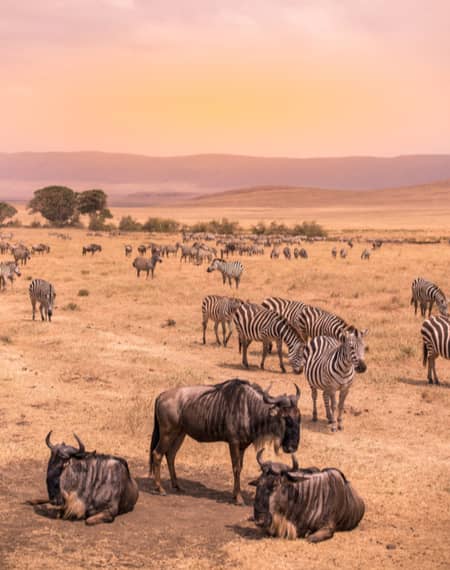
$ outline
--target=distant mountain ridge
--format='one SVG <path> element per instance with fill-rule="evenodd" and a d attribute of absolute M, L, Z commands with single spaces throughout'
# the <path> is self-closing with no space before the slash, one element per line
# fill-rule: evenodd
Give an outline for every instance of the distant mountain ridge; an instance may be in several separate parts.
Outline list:
<path fill-rule="evenodd" d="M 28 199 L 34 190 L 48 184 L 61 184 L 71 186 L 77 191 L 98 186 L 108 192 L 112 200 L 119 197 L 122 202 L 130 194 L 165 194 L 182 193 L 201 195 L 236 188 L 265 186 L 286 187 L 302 187 L 350 190 L 365 190 L 401 187 L 424 184 L 439 180 L 450 179 L 450 155 L 409 155 L 393 157 L 279 158 L 217 154 L 165 157 L 154 157 L 131 154 L 86 152 L 40 152 L 0 153 L 0 199 Z"/>

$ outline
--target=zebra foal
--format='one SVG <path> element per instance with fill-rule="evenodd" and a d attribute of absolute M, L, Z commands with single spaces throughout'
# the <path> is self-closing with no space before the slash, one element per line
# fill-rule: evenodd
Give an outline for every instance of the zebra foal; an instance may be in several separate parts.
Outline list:
<path fill-rule="evenodd" d="M 242 303 L 234 313 L 233 320 L 239 335 L 239 348 L 242 349 L 242 363 L 245 368 L 249 368 L 247 356 L 247 350 L 252 341 L 258 341 L 263 343 L 263 353 L 260 366 L 263 370 L 266 357 L 270 350 L 271 343 L 276 341 L 280 367 L 283 373 L 287 372 L 283 364 L 282 349 L 282 345 L 284 341 L 288 348 L 288 357 L 295 374 L 299 374 L 302 370 L 302 362 L 304 345 L 294 328 L 289 324 L 287 320 L 281 317 L 276 313 L 259 305 L 248 303 Z"/>
<path fill-rule="evenodd" d="M 367 368 L 364 359 L 364 344 L 363 337 L 367 335 L 368 330 L 346 333 L 344 339 L 340 341 L 332 337 L 320 336 L 313 338 L 307 345 L 304 352 L 304 368 L 306 377 L 310 387 L 313 403 L 313 411 L 312 418 L 314 422 L 318 420 L 317 407 L 317 400 L 318 390 L 322 390 L 327 419 L 332 432 L 343 429 L 343 413 L 345 400 L 353 382 L 355 372 L 364 373 Z M 339 391 L 339 401 L 337 405 L 336 395 Z M 336 407 L 338 411 L 336 422 Z"/>
<path fill-rule="evenodd" d="M 437 285 L 423 278 L 419 277 L 412 282 L 411 288 L 412 292 L 410 304 L 414 304 L 415 316 L 417 313 L 418 305 L 420 305 L 421 314 L 424 318 L 428 307 L 428 315 L 430 318 L 432 309 L 434 302 L 437 306 L 439 311 L 442 315 L 447 315 L 448 311 L 446 296 Z"/>
<path fill-rule="evenodd" d="M 222 259 L 215 258 L 207 269 L 208 274 L 209 273 L 217 270 L 221 272 L 223 280 L 223 284 L 225 284 L 227 279 L 231 288 L 233 278 L 235 282 L 236 290 L 239 286 L 241 276 L 244 270 L 243 264 L 239 261 L 235 261 L 227 262 Z"/>
<path fill-rule="evenodd" d="M 203 338 L 203 344 L 206 344 L 206 331 L 209 318 L 214 321 L 214 328 L 217 344 L 221 345 L 218 333 L 218 327 L 221 323 L 223 338 L 223 345 L 225 348 L 232 334 L 232 320 L 235 312 L 242 302 L 240 299 L 214 295 L 207 295 L 202 302 L 202 316 Z M 226 325 L 228 325 L 228 336 L 226 332 Z"/>
<path fill-rule="evenodd" d="M 421 329 L 422 340 L 423 344 L 423 365 L 426 366 L 428 364 L 427 376 L 429 384 L 440 384 L 436 371 L 435 362 L 437 357 L 441 356 L 446 359 L 450 359 L 450 322 L 448 318 L 444 316 L 432 316 L 423 322 Z"/>
<path fill-rule="evenodd" d="M 54 302 L 56 297 L 56 293 L 52 284 L 42 279 L 34 279 L 29 286 L 29 294 L 32 307 L 32 315 L 33 321 L 35 320 L 36 304 L 39 303 L 39 309 L 42 321 L 47 320 L 51 322 L 51 318 L 53 313 Z"/>

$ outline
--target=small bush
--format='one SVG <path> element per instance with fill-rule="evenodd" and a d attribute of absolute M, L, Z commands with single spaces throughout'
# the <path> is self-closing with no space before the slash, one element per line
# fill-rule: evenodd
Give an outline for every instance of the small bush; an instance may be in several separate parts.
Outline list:
<path fill-rule="evenodd" d="M 34 219 L 30 224 L 30 228 L 41 228 L 42 226 L 41 222 L 38 220 Z"/>
<path fill-rule="evenodd" d="M 240 231 L 240 227 L 239 222 L 235 221 L 231 221 L 226 218 L 222 218 L 222 220 L 211 220 L 207 222 L 198 222 L 188 227 L 187 229 L 192 232 L 199 233 L 206 233 L 208 232 L 215 233 L 232 235 Z"/>
<path fill-rule="evenodd" d="M 125 216 L 123 217 L 122 217 L 119 223 L 119 230 L 122 231 L 130 232 L 135 231 L 141 231 L 142 229 L 142 224 L 130 216 Z"/>
<path fill-rule="evenodd" d="M 89 296 L 89 291 L 86 289 L 80 289 L 78 293 L 78 296 L 82 297 L 86 297 Z"/>
<path fill-rule="evenodd" d="M 161 233 L 175 233 L 180 229 L 180 225 L 177 221 L 173 219 L 167 218 L 150 217 L 143 226 L 143 230 L 152 233 L 158 232 Z"/>
<path fill-rule="evenodd" d="M 75 303 L 73 302 L 71 302 L 69 303 L 63 307 L 63 310 L 70 311 L 76 311 L 80 310 L 79 306 Z"/>
<path fill-rule="evenodd" d="M 11 344 L 12 342 L 12 340 L 10 336 L 6 335 L 2 335 L 1 337 L 0 335 L 0 341 L 5 344 Z"/>
<path fill-rule="evenodd" d="M 83 275 L 87 275 L 91 272 L 88 270 L 87 270 L 83 269 L 85 270 L 81 270 L 81 274 Z"/>

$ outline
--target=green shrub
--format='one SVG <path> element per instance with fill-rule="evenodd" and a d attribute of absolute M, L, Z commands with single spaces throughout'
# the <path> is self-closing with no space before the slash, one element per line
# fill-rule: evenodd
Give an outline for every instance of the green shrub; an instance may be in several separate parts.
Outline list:
<path fill-rule="evenodd" d="M 132 232 L 133 231 L 141 231 L 142 229 L 142 224 L 130 216 L 125 216 L 123 217 L 122 217 L 119 223 L 119 230 L 122 231 Z"/>
<path fill-rule="evenodd" d="M 78 293 L 78 296 L 82 297 L 86 297 L 89 296 L 89 291 L 86 289 L 80 289 Z"/>
<path fill-rule="evenodd" d="M 157 232 L 162 233 L 175 233 L 179 231 L 180 225 L 177 221 L 169 218 L 150 217 L 144 224 L 143 227 L 144 230 L 151 233 Z"/>

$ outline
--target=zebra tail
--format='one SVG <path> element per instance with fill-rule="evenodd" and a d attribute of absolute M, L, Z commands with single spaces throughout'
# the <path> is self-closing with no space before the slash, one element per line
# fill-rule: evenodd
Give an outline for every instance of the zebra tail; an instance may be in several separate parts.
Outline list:
<path fill-rule="evenodd" d="M 423 366 L 425 367 L 427 365 L 428 357 L 428 353 L 425 342 L 423 342 Z"/>
<path fill-rule="evenodd" d="M 159 422 L 157 414 L 158 398 L 155 403 L 154 416 L 154 425 L 151 442 L 150 448 L 149 461 L 149 474 L 152 475 L 153 473 L 154 467 L 153 452 L 157 446 L 159 442 L 160 438 L 160 429 Z"/>

